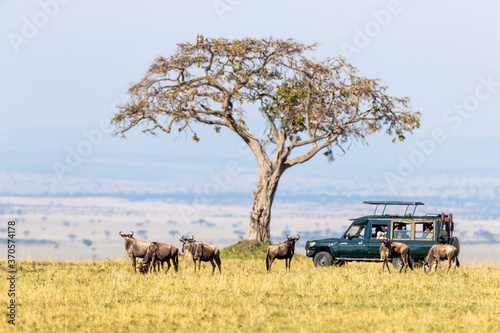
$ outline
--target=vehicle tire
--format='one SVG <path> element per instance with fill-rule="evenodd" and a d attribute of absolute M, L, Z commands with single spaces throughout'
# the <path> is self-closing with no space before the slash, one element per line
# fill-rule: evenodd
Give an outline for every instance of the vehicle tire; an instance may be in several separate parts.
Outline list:
<path fill-rule="evenodd" d="M 327 267 L 332 265 L 333 261 L 333 256 L 329 253 L 325 251 L 324 251 L 317 253 L 314 257 L 314 263 L 315 267 Z"/>
<path fill-rule="evenodd" d="M 394 258 L 392 261 L 393 267 L 397 269 L 401 269 L 402 265 L 403 267 L 403 263 L 401 259 L 401 258 L 397 257 L 399 258 Z"/>

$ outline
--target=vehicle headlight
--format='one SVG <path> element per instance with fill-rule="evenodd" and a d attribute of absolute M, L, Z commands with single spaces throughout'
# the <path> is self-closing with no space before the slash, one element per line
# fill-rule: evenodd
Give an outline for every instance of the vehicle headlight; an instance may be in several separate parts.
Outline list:
<path fill-rule="evenodd" d="M 313 247 L 316 243 L 317 242 L 310 242 L 309 244 L 309 248 Z"/>

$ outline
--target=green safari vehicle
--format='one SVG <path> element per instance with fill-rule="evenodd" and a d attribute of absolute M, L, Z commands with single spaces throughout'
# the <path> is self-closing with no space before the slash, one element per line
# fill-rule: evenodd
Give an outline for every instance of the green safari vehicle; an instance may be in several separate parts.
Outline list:
<path fill-rule="evenodd" d="M 393 241 L 404 243 L 409 246 L 412 259 L 416 263 L 422 262 L 431 247 L 437 242 L 453 245 L 459 249 L 459 240 L 453 236 L 454 225 L 452 214 L 437 214 L 415 215 L 417 207 L 425 204 L 421 202 L 387 201 L 365 201 L 364 204 L 375 205 L 374 214 L 353 219 L 351 224 L 340 238 L 326 238 L 307 241 L 305 247 L 307 256 L 312 258 L 316 267 L 324 267 L 334 265 L 341 266 L 350 261 L 381 261 L 379 250 L 382 239 L 389 239 Z M 403 214 L 385 214 L 387 206 L 407 206 Z M 396 257 L 393 261 L 394 267 L 400 268 L 402 264 L 400 259 Z M 383 206 L 381 214 L 377 214 L 377 210 Z"/>

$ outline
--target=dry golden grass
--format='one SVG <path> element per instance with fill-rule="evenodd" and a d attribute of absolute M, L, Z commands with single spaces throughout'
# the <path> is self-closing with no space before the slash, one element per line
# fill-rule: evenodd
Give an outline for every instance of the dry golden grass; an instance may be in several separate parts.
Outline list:
<path fill-rule="evenodd" d="M 306 332 L 350 332 L 357 331 L 380 332 L 408 331 L 413 332 L 435 331 L 440 332 L 491 332 L 500 330 L 500 265 L 491 263 L 463 263 L 454 275 L 442 271 L 426 276 L 421 269 L 403 274 L 380 273 L 381 263 L 351 263 L 345 267 L 314 268 L 311 260 L 302 256 L 293 257 L 291 272 L 285 273 L 283 260 L 275 262 L 272 274 L 266 273 L 264 259 L 226 259 L 222 256 L 222 275 L 211 275 L 211 264 L 202 263 L 202 271 L 194 276 L 192 262 L 180 257 L 180 271 L 147 275 L 134 274 L 129 260 L 111 260 L 92 262 L 18 261 L 17 284 L 18 289 L 16 327 L 18 331 L 85 332 L 165 331 L 228 332 L 244 331 L 269 332 L 291 331 Z M 12 327 L 5 318 L 0 325 L 0 331 L 11 331 Z M 7 300 L 7 285 L 2 282 L 3 305 Z M 0 261 L 1 268 L 5 270 L 7 262 Z"/>

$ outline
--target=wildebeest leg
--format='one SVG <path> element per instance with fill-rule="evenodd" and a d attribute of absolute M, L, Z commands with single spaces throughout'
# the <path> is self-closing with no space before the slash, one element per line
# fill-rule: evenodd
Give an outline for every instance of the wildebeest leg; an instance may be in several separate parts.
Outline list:
<path fill-rule="evenodd" d="M 149 273 L 153 272 L 155 264 L 156 264 L 155 262 L 155 258 L 153 258 L 155 257 L 151 258 L 151 260 L 149 264 L 146 268 L 146 272 Z M 144 259 L 143 260 L 144 262 Z"/>
<path fill-rule="evenodd" d="M 202 263 L 201 257 L 198 261 L 198 271 L 201 272 L 201 261 Z"/>
<path fill-rule="evenodd" d="M 387 266 L 388 272 L 391 273 L 390 270 L 387 259 L 384 259 L 383 264 L 383 268 L 382 273 L 384 270 L 385 266 Z"/>
<path fill-rule="evenodd" d="M 167 267 L 166 272 L 165 270 L 165 274 L 168 272 L 171 267 L 170 260 L 171 259 L 167 259 L 166 261 L 168 266 Z M 163 265 L 163 262 L 162 263 Z"/>
<path fill-rule="evenodd" d="M 291 269 L 291 261 L 293 257 L 291 257 L 289 258 L 288 267 L 289 272 Z"/>
<path fill-rule="evenodd" d="M 401 259 L 403 263 L 402 267 L 401 267 L 399 272 L 400 274 L 404 266 L 405 270 L 405 275 L 407 272 L 408 262 L 407 255 L 406 253 L 402 253 L 401 255 Z"/>
<path fill-rule="evenodd" d="M 268 271 L 271 272 L 271 267 L 275 259 L 276 258 L 270 258 L 268 266 Z"/>
<path fill-rule="evenodd" d="M 211 263 L 213 268 L 212 272 L 212 276 L 214 274 L 216 266 L 216 264 L 215 264 L 213 259 L 211 259 L 210 262 Z"/>
<path fill-rule="evenodd" d="M 197 260 L 193 259 L 194 265 L 194 273 L 196 273 L 196 261 Z"/>
<path fill-rule="evenodd" d="M 161 261 L 156 258 L 151 259 L 153 260 L 153 270 L 156 272 L 154 273 L 159 272 L 160 272 L 160 265 Z"/>
<path fill-rule="evenodd" d="M 135 256 L 132 255 L 131 258 L 132 265 L 134 269 L 135 274 L 136 272 L 136 260 Z"/>
<path fill-rule="evenodd" d="M 178 256 L 176 255 L 174 255 L 173 260 L 172 258 L 175 270 L 176 274 L 178 271 Z"/>

